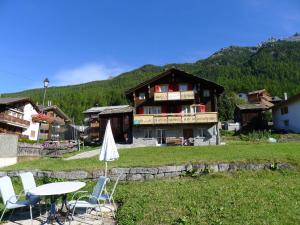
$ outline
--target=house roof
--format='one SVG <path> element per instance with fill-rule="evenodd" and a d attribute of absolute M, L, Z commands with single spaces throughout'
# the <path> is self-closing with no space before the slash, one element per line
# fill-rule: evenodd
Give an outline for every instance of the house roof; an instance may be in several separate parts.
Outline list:
<path fill-rule="evenodd" d="M 240 104 L 235 106 L 240 110 L 265 110 L 269 109 L 269 107 L 263 104 L 257 103 L 252 103 L 254 104 L 248 103 L 246 104 Z"/>
<path fill-rule="evenodd" d="M 248 92 L 248 95 L 256 94 L 260 94 L 261 93 L 266 92 L 266 89 L 259 89 L 261 90 L 251 91 L 253 92 Z"/>
<path fill-rule="evenodd" d="M 117 106 L 109 106 L 97 107 L 93 107 L 83 112 L 84 114 L 93 113 L 100 113 L 106 110 L 122 109 L 123 108 L 129 107 L 129 105 L 119 105 Z"/>
<path fill-rule="evenodd" d="M 194 79 L 196 79 L 200 80 L 204 83 L 215 86 L 218 93 L 220 94 L 224 91 L 224 87 L 216 83 L 206 79 L 200 77 L 186 72 L 178 69 L 172 68 L 171 68 L 153 77 L 126 91 L 125 94 L 128 95 L 140 88 L 141 88 L 157 80 L 173 73 L 176 73 L 182 75 L 188 76 Z"/>
<path fill-rule="evenodd" d="M 27 97 L 17 97 L 15 98 L 0 98 L 0 105 L 4 105 L 11 106 L 15 104 L 25 102 L 29 102 L 38 112 L 40 111 L 38 106 L 34 103 L 33 103 L 31 99 Z"/>
<path fill-rule="evenodd" d="M 47 112 L 52 110 L 56 112 L 57 114 L 63 118 L 64 118 L 65 121 L 70 122 L 71 122 L 71 120 L 59 107 L 55 105 L 51 106 L 45 106 L 39 105 L 40 111 Z"/>
<path fill-rule="evenodd" d="M 284 105 L 290 104 L 290 103 L 295 101 L 300 100 L 300 93 L 297 94 L 291 97 L 286 100 L 283 100 L 276 104 L 275 104 L 273 108 L 276 108 L 281 106 Z"/>
<path fill-rule="evenodd" d="M 117 114 L 120 113 L 129 113 L 133 111 L 133 107 L 129 106 L 125 106 L 127 107 L 115 108 L 113 108 L 107 109 L 99 113 L 99 115 Z"/>

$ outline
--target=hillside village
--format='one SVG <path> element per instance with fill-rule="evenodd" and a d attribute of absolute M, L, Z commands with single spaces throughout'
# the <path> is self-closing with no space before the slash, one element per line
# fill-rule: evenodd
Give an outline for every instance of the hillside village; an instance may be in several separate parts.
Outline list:
<path fill-rule="evenodd" d="M 0 46 L 2 67 L 11 66 L 22 73 L 3 70 L 0 64 L 0 89 L 7 93 L 0 93 L 0 225 L 36 225 L 40 224 L 71 225 L 96 224 L 117 225 L 172 225 L 299 224 L 300 216 L 300 32 L 284 37 L 271 37 L 259 42 L 262 30 L 267 34 L 285 34 L 300 22 L 296 6 L 291 12 L 288 4 L 220 2 L 217 8 L 215 3 L 194 1 L 168 3 L 161 1 L 132 3 L 91 1 L 87 4 L 80 1 L 53 2 L 45 0 L 16 7 L 10 3 L 3 4 L 3 24 L 11 24 L 8 28 L 3 25 L 4 37 L 10 44 Z M 234 45 L 215 50 L 237 40 L 254 46 L 242 46 Z M 89 62 L 73 69 L 65 69 L 82 61 Z M 123 66 L 116 56 L 132 63 Z M 33 74 L 42 68 L 47 72 L 41 71 L 42 76 Z M 14 24 L 14 18 L 18 18 L 18 26 Z M 21 26 L 20 20 L 28 21 Z M 256 16 L 262 21 L 258 25 Z M 144 65 L 135 69 L 136 65 Z M 150 62 L 158 64 L 144 64 Z"/>

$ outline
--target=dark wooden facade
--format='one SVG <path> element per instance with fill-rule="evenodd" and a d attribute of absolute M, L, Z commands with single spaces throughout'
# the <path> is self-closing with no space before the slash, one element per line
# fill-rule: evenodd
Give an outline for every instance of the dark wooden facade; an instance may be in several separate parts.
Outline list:
<path fill-rule="evenodd" d="M 195 145 L 219 144 L 218 125 L 218 113 L 217 100 L 219 95 L 224 91 L 223 87 L 213 82 L 177 69 L 172 68 L 140 84 L 126 92 L 126 96 L 134 108 L 133 129 L 133 144 L 140 146 L 149 146 L 171 144 L 182 144 L 189 143 Z"/>
<path fill-rule="evenodd" d="M 176 69 L 171 69 L 154 78 L 156 79 L 148 80 L 147 84 L 142 84 L 133 89 L 127 91 L 127 97 L 132 103 L 136 110 L 136 114 L 143 114 L 140 107 L 149 106 L 157 106 L 161 107 L 161 113 L 181 113 L 182 110 L 181 106 L 192 105 L 199 105 L 199 110 L 207 112 L 217 112 L 217 96 L 223 91 L 223 87 L 216 84 L 212 82 Z M 177 100 L 167 101 L 155 101 L 155 93 L 160 93 L 159 88 L 166 85 L 168 90 L 163 92 L 181 92 L 180 85 L 186 85 L 186 92 L 192 91 L 194 95 L 194 98 L 187 99 L 181 98 Z M 140 96 L 141 92 L 145 94 L 145 98 L 141 100 Z"/>
<path fill-rule="evenodd" d="M 132 134 L 133 112 L 133 108 L 127 105 L 122 105 L 120 106 L 114 106 L 94 107 L 85 111 L 84 113 L 85 117 L 85 125 L 88 127 L 85 133 L 86 139 L 85 137 L 85 141 L 89 144 L 97 144 L 102 143 L 104 137 L 107 121 L 110 120 L 113 134 L 116 142 L 121 143 L 131 143 L 132 139 Z"/>

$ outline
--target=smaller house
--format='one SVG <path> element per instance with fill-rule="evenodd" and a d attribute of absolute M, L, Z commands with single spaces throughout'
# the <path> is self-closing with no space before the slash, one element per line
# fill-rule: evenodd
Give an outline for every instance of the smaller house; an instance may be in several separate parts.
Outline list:
<path fill-rule="evenodd" d="M 0 133 L 16 134 L 21 138 L 27 138 L 31 140 L 37 140 L 38 137 L 39 123 L 32 120 L 32 116 L 39 113 L 39 109 L 29 98 L 23 97 L 17 98 L 0 98 Z"/>
<path fill-rule="evenodd" d="M 267 113 L 270 113 L 271 109 L 274 105 L 274 102 L 278 102 L 278 97 L 274 98 L 265 89 L 257 90 L 256 91 L 248 92 L 247 97 L 248 103 L 236 105 L 235 114 L 235 122 L 240 122 L 242 130 L 263 130 L 268 128 L 268 124 Z"/>
<path fill-rule="evenodd" d="M 298 93 L 298 94 L 291 97 L 286 100 L 284 100 L 274 106 L 272 109 L 273 124 L 275 129 L 278 130 L 282 130 L 287 132 L 291 132 L 300 133 L 300 93 Z"/>
<path fill-rule="evenodd" d="M 55 141 L 64 140 L 65 138 L 65 134 L 67 130 L 67 126 L 71 123 L 71 119 L 57 106 L 55 105 L 51 105 L 53 106 L 46 106 L 48 107 L 40 106 L 39 107 L 41 112 L 47 116 L 51 122 L 41 123 L 39 135 L 39 139 L 42 140 L 51 140 Z"/>
<path fill-rule="evenodd" d="M 83 112 L 84 114 L 84 120 L 85 124 L 88 128 L 86 129 L 85 138 L 86 143 L 101 143 L 103 139 L 107 122 L 110 118 L 111 122 L 112 131 L 116 142 L 121 143 L 130 143 L 131 141 L 132 134 L 133 112 L 133 108 L 128 105 L 121 105 L 117 106 L 113 106 L 93 107 Z"/>

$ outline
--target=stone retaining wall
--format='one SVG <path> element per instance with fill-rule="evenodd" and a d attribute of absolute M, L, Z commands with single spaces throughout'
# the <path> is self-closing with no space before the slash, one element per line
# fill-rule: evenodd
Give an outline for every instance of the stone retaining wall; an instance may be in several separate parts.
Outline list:
<path fill-rule="evenodd" d="M 22 156 L 39 157 L 43 156 L 56 157 L 62 157 L 63 154 L 76 151 L 77 149 L 76 147 L 72 148 L 58 149 L 47 149 L 42 146 L 42 144 L 34 144 L 22 143 L 18 143 L 18 156 Z"/>
<path fill-rule="evenodd" d="M 202 164 L 171 166 L 152 167 L 146 168 L 142 167 L 128 168 L 113 168 L 108 171 L 108 176 L 112 180 L 116 180 L 119 175 L 122 174 L 120 181 L 139 181 L 164 178 L 178 177 L 186 173 L 201 174 L 215 172 L 227 172 L 243 170 L 260 170 L 283 169 L 290 169 L 293 167 L 289 164 L 285 163 L 217 163 L 213 163 L 211 164 Z M 104 170 L 95 171 L 90 173 L 85 171 L 72 171 L 68 172 L 64 171 L 53 172 L 49 171 L 41 171 L 35 170 L 31 171 L 36 177 L 40 177 L 57 178 L 69 180 L 88 179 L 98 179 L 100 175 L 104 175 Z M 0 172 L 0 177 L 5 175 L 12 176 L 18 176 L 18 174 L 25 171 L 15 171 L 11 172 Z"/>

